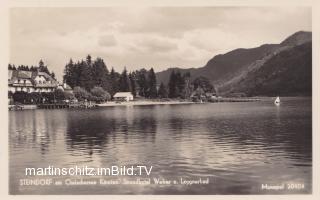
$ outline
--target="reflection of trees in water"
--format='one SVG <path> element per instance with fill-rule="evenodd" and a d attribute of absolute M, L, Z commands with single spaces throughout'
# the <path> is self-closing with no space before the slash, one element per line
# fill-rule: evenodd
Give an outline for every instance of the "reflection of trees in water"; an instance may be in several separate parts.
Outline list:
<path fill-rule="evenodd" d="M 155 142 L 156 136 L 157 123 L 155 119 L 153 118 L 146 117 L 144 118 L 138 118 L 134 120 L 134 122 L 131 127 L 134 131 L 135 129 L 136 134 L 140 134 L 140 136 L 139 138 L 144 142 L 145 142 L 150 138 L 153 143 Z"/>
<path fill-rule="evenodd" d="M 128 143 L 132 139 L 137 139 L 144 141 L 148 140 L 150 135 L 154 142 L 156 130 L 156 122 L 154 118 L 150 117 L 146 117 L 146 118 L 139 116 L 139 113 L 134 113 L 131 107 L 131 111 L 125 108 L 123 109 L 114 109 L 102 109 L 97 111 L 89 112 L 85 114 L 83 113 L 79 114 L 70 112 L 67 118 L 67 127 L 66 142 L 69 151 L 80 151 L 86 154 L 91 154 L 95 152 L 100 153 L 110 144 L 119 143 Z"/>
<path fill-rule="evenodd" d="M 68 116 L 67 120 L 66 143 L 68 147 L 67 150 L 70 151 L 83 152 L 87 154 L 92 154 L 94 150 L 99 152 L 107 141 L 109 135 L 116 129 L 116 125 L 115 120 L 106 120 L 103 118 L 89 116 L 91 117 L 85 118 L 74 116 Z"/>
<path fill-rule="evenodd" d="M 112 133 L 114 133 L 113 137 L 118 140 L 122 140 L 122 142 L 127 143 L 132 139 L 134 139 L 143 142 L 147 141 L 151 137 L 152 142 L 154 142 L 156 133 L 157 122 L 154 116 L 154 107 L 143 106 L 145 107 L 136 107 L 138 108 L 130 107 L 120 108 L 115 110 L 117 116 L 116 121 L 117 119 L 117 129 Z"/>
<path fill-rule="evenodd" d="M 169 122 L 171 130 L 174 130 L 174 133 L 182 133 L 182 132 L 184 128 L 184 124 L 185 124 L 183 120 L 184 119 L 178 118 L 171 118 Z"/>

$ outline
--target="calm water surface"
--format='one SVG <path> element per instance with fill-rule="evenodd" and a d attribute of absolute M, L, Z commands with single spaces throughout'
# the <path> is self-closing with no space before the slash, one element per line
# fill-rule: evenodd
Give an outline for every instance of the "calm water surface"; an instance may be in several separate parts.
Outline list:
<path fill-rule="evenodd" d="M 127 107 L 110 107 L 91 110 L 30 110 L 9 112 L 10 194 L 245 194 L 312 193 L 312 120 L 311 98 L 283 98 L 281 106 L 277 107 L 269 98 L 259 102 L 243 103 L 221 103 L 182 105 L 135 106 Z M 19 186 L 19 180 L 25 178 L 24 171 L 26 167 L 47 167 L 51 164 L 55 167 L 72 167 L 76 166 L 107 167 L 113 165 L 143 165 L 154 166 L 149 178 L 180 179 L 192 180 L 209 178 L 210 184 L 188 186 L 179 184 L 167 186 L 151 185 L 109 185 L 87 186 Z M 282 183 L 297 183 L 304 184 L 304 189 L 273 191 L 261 190 L 261 184 L 280 184 Z M 68 178 L 81 178 L 90 179 L 90 177 L 61 177 L 51 177 L 55 180 L 64 180 Z M 103 177 L 107 179 L 116 179 L 120 177 Z M 122 177 L 129 180 L 137 177 Z M 91 177 L 94 180 L 100 177 Z"/>

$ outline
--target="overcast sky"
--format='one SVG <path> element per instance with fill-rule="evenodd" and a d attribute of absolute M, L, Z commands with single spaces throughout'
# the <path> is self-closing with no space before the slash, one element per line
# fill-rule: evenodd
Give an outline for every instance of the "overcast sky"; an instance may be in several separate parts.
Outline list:
<path fill-rule="evenodd" d="M 104 59 L 109 69 L 113 66 L 116 71 L 121 71 L 125 65 L 129 71 L 143 67 L 147 68 L 154 67 L 155 71 L 160 71 L 170 67 L 180 67 L 184 68 L 204 66 L 209 59 L 218 54 L 225 53 L 236 48 L 249 48 L 259 46 L 265 43 L 279 43 L 288 36 L 299 30 L 311 31 L 311 9 L 306 7 L 224 7 L 133 7 L 112 7 L 108 8 L 12 8 L 10 14 L 10 62 L 17 65 L 36 65 L 41 58 L 57 75 L 61 81 L 64 67 L 70 58 L 76 61 L 85 58 L 88 53 L 94 58 L 99 57 Z"/>

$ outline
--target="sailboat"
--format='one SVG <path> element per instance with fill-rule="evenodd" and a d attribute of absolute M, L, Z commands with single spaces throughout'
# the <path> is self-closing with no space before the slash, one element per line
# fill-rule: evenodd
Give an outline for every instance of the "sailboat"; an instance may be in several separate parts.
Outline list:
<path fill-rule="evenodd" d="M 277 104 L 277 106 L 280 105 L 280 100 L 279 95 L 275 100 L 274 102 L 276 106 Z"/>

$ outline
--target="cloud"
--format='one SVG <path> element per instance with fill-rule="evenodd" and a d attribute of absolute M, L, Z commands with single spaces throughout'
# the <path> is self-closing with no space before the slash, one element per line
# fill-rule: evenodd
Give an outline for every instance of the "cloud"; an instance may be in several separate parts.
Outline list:
<path fill-rule="evenodd" d="M 159 37 L 148 37 L 146 38 L 141 39 L 135 44 L 137 45 L 136 47 L 144 50 L 143 51 L 143 52 L 148 53 L 160 53 L 164 52 L 169 53 L 169 52 L 177 49 L 177 44 L 174 43 L 169 40 L 171 39 Z"/>
<path fill-rule="evenodd" d="M 125 7 L 83 8 L 11 8 L 10 13 L 10 62 L 15 64 L 36 65 L 41 58 L 48 62 L 50 69 L 55 71 L 58 77 L 62 77 L 63 69 L 70 57 L 76 60 L 83 59 L 88 54 L 101 57 L 106 61 L 109 67 L 114 66 L 117 71 L 121 71 L 124 65 L 130 70 L 142 67 L 153 66 L 157 72 L 172 66 L 183 67 L 200 67 L 216 54 L 225 53 L 236 48 L 249 48 L 258 46 L 265 43 L 279 43 L 288 36 L 299 30 L 311 30 L 311 8 L 305 7 L 133 7 L 129 9 Z"/>
<path fill-rule="evenodd" d="M 98 40 L 98 44 L 103 47 L 107 47 L 114 46 L 118 43 L 117 42 L 114 36 L 112 35 L 105 35 L 101 36 Z"/>

